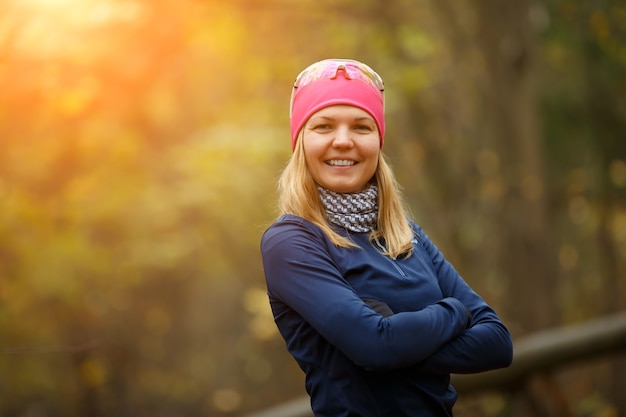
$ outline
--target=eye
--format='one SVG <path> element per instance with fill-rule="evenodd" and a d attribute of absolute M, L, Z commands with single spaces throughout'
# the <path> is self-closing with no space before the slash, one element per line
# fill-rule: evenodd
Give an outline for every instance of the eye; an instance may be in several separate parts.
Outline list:
<path fill-rule="evenodd" d="M 328 131 L 332 129 L 332 127 L 330 124 L 326 123 L 317 123 L 319 124 L 314 124 L 311 128 L 312 130 L 320 132 L 324 132 Z"/>
<path fill-rule="evenodd" d="M 365 133 L 370 133 L 374 131 L 374 127 L 368 124 L 356 124 L 353 129 L 358 132 Z"/>

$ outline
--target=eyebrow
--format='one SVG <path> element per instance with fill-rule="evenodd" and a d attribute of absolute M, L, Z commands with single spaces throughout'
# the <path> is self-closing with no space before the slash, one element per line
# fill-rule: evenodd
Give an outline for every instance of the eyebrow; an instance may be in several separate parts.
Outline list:
<path fill-rule="evenodd" d="M 328 116 L 317 116 L 313 118 L 312 119 L 312 120 L 317 119 L 321 119 L 330 121 L 334 121 L 337 119 L 336 118 Z M 365 120 L 370 121 L 374 121 L 374 120 L 372 117 L 364 116 L 361 117 L 356 117 L 351 120 L 356 121 L 361 121 Z"/>

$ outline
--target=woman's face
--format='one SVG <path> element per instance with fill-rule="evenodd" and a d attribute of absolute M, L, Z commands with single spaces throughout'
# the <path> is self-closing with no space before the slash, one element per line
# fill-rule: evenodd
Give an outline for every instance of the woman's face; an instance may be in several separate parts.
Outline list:
<path fill-rule="evenodd" d="M 380 148 L 380 141 L 377 126 L 373 118 L 365 111 L 356 107 L 344 105 L 335 105 L 323 109 L 313 114 L 304 126 L 302 138 L 306 164 L 315 181 L 323 187 L 338 193 L 353 193 L 362 191 L 373 176 L 376 170 Z"/>

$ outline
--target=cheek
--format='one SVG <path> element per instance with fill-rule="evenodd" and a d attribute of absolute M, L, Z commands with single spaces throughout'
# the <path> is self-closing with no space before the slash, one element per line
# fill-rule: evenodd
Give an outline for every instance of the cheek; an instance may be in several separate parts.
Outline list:
<path fill-rule="evenodd" d="M 320 153 L 318 148 L 306 142 L 303 142 L 302 152 L 304 161 L 306 166 L 309 171 L 313 173 L 317 170 L 316 166 L 318 166 L 319 155 Z"/>
<path fill-rule="evenodd" d="M 368 152 L 364 166 L 365 170 L 365 175 L 374 175 L 376 171 L 378 166 L 379 156 L 379 151 L 377 150 L 373 150 L 370 152 Z"/>
<path fill-rule="evenodd" d="M 378 159 L 379 159 L 379 155 L 381 151 L 378 143 L 368 146 L 366 150 L 365 148 L 363 151 L 366 157 L 369 161 L 375 165 L 377 165 Z"/>
<path fill-rule="evenodd" d="M 306 160 L 312 160 L 316 158 L 325 152 L 325 148 L 323 142 L 310 137 L 304 136 L 302 144 L 303 148 L 303 152 Z"/>
<path fill-rule="evenodd" d="M 376 172 L 378 168 L 379 160 L 381 151 L 379 147 L 377 147 L 372 153 L 370 157 L 371 164 L 370 169 L 370 174 L 373 176 Z"/>
<path fill-rule="evenodd" d="M 302 150 L 304 157 L 304 158 L 307 163 L 310 161 L 312 153 L 313 155 L 314 153 L 314 152 L 311 148 L 310 144 L 307 144 L 309 143 L 303 141 L 302 146 Z"/>

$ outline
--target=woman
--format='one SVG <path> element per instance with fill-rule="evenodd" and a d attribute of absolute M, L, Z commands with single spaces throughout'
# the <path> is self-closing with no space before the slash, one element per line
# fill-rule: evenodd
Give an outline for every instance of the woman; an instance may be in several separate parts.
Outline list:
<path fill-rule="evenodd" d="M 292 93 L 290 113 L 292 156 L 279 181 L 279 207 L 282 215 L 263 235 L 261 248 L 269 298 L 275 321 L 288 349 L 306 375 L 306 387 L 315 417 L 357 416 L 361 417 L 450 416 L 457 396 L 450 383 L 450 373 L 473 373 L 508 366 L 512 359 L 511 335 L 496 314 L 465 282 L 418 225 L 408 217 L 394 176 L 382 153 L 385 129 L 383 81 L 370 67 L 357 61 L 330 59 L 308 66 L 297 78 Z"/>

